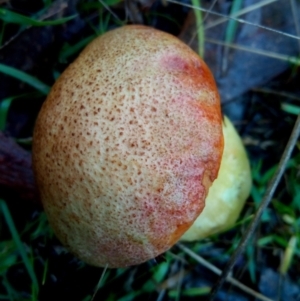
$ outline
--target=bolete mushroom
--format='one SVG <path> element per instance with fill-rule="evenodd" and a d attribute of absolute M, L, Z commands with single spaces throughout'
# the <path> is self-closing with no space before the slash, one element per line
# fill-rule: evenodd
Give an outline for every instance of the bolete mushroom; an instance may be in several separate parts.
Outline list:
<path fill-rule="evenodd" d="M 74 62 L 63 73 L 54 85 L 37 118 L 33 140 L 33 161 L 36 180 L 43 206 L 56 235 L 69 250 L 85 262 L 95 266 L 122 267 L 139 264 L 157 256 L 174 245 L 202 211 L 209 188 L 218 175 L 223 148 L 222 120 L 219 97 L 212 74 L 200 57 L 176 37 L 149 27 L 130 25 L 113 30 L 97 38 L 88 45 Z"/>
<path fill-rule="evenodd" d="M 238 133 L 229 118 L 224 115 L 223 125 L 224 145 L 224 149 L 218 176 L 211 186 L 207 197 L 205 201 L 205 207 L 194 223 L 181 238 L 182 241 L 197 241 L 210 236 L 229 229 L 234 225 L 240 215 L 246 200 L 249 196 L 252 184 L 252 178 L 249 160 L 243 143 Z"/>

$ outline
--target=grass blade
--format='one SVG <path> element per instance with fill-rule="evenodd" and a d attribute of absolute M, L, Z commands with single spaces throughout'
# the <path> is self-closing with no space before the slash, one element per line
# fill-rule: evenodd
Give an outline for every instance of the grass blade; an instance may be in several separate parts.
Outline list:
<path fill-rule="evenodd" d="M 10 213 L 9 209 L 4 201 L 0 199 L 0 208 L 3 214 L 5 220 L 9 229 L 13 239 L 16 245 L 21 257 L 32 282 L 34 291 L 38 293 L 38 281 L 34 271 L 33 267 L 21 240 L 18 232 L 16 228 L 12 217 Z"/>
<path fill-rule="evenodd" d="M 281 105 L 281 109 L 286 112 L 291 114 L 298 115 L 300 114 L 300 106 L 295 105 L 287 103 L 282 103 Z"/>
<path fill-rule="evenodd" d="M 292 236 L 289 241 L 288 245 L 284 253 L 281 264 L 280 265 L 279 270 L 282 275 L 286 275 L 288 271 L 291 266 L 293 258 L 297 244 L 297 238 L 296 236 Z"/>
<path fill-rule="evenodd" d="M 31 18 L 11 11 L 6 9 L 1 9 L 0 7 L 0 20 L 4 21 L 8 23 L 12 23 L 21 25 L 32 26 L 41 26 L 58 25 L 63 24 L 75 18 L 76 17 L 75 15 L 55 20 L 42 21 Z"/>
<path fill-rule="evenodd" d="M 39 92 L 34 92 L 36 93 L 24 94 L 8 97 L 4 99 L 0 102 L 0 131 L 4 131 L 6 125 L 8 112 L 13 100 L 23 98 L 27 98 L 31 97 L 32 98 L 37 96 L 41 96 Z"/>
<path fill-rule="evenodd" d="M 230 19 L 227 26 L 225 36 L 225 40 L 227 43 L 231 43 L 234 39 L 236 35 L 237 27 L 238 23 L 236 20 L 232 19 Z M 241 9 L 243 2 L 243 0 L 235 0 L 233 2 L 230 14 L 230 16 L 234 15 Z"/>
<path fill-rule="evenodd" d="M 74 45 L 67 45 L 62 49 L 60 54 L 59 57 L 59 62 L 63 63 L 67 63 L 70 56 L 71 56 L 77 53 L 82 50 L 85 46 L 95 38 L 95 35 L 91 35 L 81 40 L 77 43 Z"/>
<path fill-rule="evenodd" d="M 235 38 L 237 29 L 238 23 L 235 19 L 229 19 L 225 34 L 225 43 L 229 44 L 233 42 Z M 241 9 L 243 2 L 243 0 L 237 0 L 233 1 L 230 13 L 230 16 L 235 15 Z M 228 66 L 228 62 L 229 48 L 225 45 L 224 52 L 224 53 L 222 65 L 222 71 L 224 72 L 226 71 Z"/>
<path fill-rule="evenodd" d="M 6 124 L 7 116 L 9 108 L 12 102 L 15 98 L 16 97 L 10 97 L 1 101 L 0 106 L 0 130 L 3 131 L 4 131 Z"/>
<path fill-rule="evenodd" d="M 33 87 L 41 92 L 46 95 L 49 93 L 50 89 L 50 87 L 36 78 L 36 77 L 30 75 L 24 72 L 12 67 L 4 65 L 5 64 L 0 64 L 0 72 L 13 77 L 19 80 L 24 82 Z"/>
<path fill-rule="evenodd" d="M 201 56 L 199 57 L 204 57 L 204 29 L 202 16 L 202 12 L 200 10 L 196 10 L 195 8 L 194 12 L 196 20 L 197 33 L 198 37 L 198 54 Z M 193 0 L 191 1 L 194 7 L 200 7 L 201 5 L 200 0 Z"/>

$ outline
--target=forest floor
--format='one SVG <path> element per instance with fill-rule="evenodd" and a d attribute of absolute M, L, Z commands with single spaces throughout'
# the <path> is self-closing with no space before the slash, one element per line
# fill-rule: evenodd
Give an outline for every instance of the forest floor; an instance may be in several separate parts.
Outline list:
<path fill-rule="evenodd" d="M 0 5 L 0 137 L 0 242 L 0 300 L 102 300 L 106 301 L 155 300 L 206 300 L 219 276 L 211 269 L 203 266 L 202 259 L 223 271 L 236 249 L 259 207 L 280 161 L 300 111 L 300 2 L 295 0 L 189 1 L 127 1 L 115 0 L 97 1 L 89 0 L 53 1 L 1 0 Z M 229 116 L 241 135 L 251 163 L 253 186 L 245 207 L 236 225 L 230 230 L 195 243 L 178 244 L 159 258 L 138 266 L 124 269 L 105 270 L 89 266 L 75 258 L 63 248 L 53 233 L 30 185 L 32 174 L 23 173 L 25 167 L 30 169 L 32 133 L 37 114 L 50 88 L 58 77 L 92 39 L 115 27 L 138 22 L 165 31 L 177 36 L 202 56 L 212 70 L 221 96 L 223 113 Z M 244 288 L 228 281 L 219 289 L 214 300 L 219 301 L 269 300 L 300 301 L 300 144 L 299 139 L 285 166 L 285 171 L 271 200 L 258 222 L 255 232 L 247 242 L 245 249 L 236 259 L 231 276 L 257 293 L 255 297 Z M 12 174 L 14 170 L 23 175 L 20 184 Z M 20 159 L 13 161 L 14 156 Z"/>

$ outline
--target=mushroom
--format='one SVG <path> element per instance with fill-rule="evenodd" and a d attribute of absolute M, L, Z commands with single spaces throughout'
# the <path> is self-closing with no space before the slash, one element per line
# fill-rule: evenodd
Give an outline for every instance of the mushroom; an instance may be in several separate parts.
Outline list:
<path fill-rule="evenodd" d="M 91 265 L 114 268 L 139 264 L 157 256 L 172 247 L 193 223 L 203 209 L 209 188 L 218 175 L 223 148 L 222 119 L 218 92 L 212 74 L 200 57 L 176 37 L 149 27 L 130 25 L 110 31 L 92 41 L 79 56 L 62 74 L 56 82 L 42 107 L 36 122 L 33 139 L 33 164 L 36 181 L 45 211 L 56 235 L 67 249 L 79 258 Z"/>
<path fill-rule="evenodd" d="M 224 149 L 218 176 L 210 188 L 208 195 L 205 201 L 205 208 L 193 224 L 181 238 L 182 241 L 196 241 L 229 229 L 234 225 L 240 215 L 246 201 L 249 196 L 252 184 L 252 178 L 250 164 L 245 148 L 241 139 L 230 119 L 224 116 L 223 126 L 224 144 Z"/>

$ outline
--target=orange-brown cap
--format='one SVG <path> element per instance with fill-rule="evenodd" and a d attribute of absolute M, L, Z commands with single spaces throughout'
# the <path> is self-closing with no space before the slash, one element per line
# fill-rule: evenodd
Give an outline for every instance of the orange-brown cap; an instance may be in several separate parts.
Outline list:
<path fill-rule="evenodd" d="M 218 174 L 223 148 L 222 124 L 218 92 L 213 78 L 207 66 L 189 47 L 173 36 L 149 27 L 130 25 L 113 30 L 99 37 L 89 44 L 75 61 L 67 68 L 54 85 L 39 114 L 34 131 L 33 160 L 36 180 L 44 207 L 56 235 L 69 250 L 85 262 L 96 266 L 123 267 L 142 263 L 168 250 L 190 226 L 203 209 L 208 189 Z"/>

